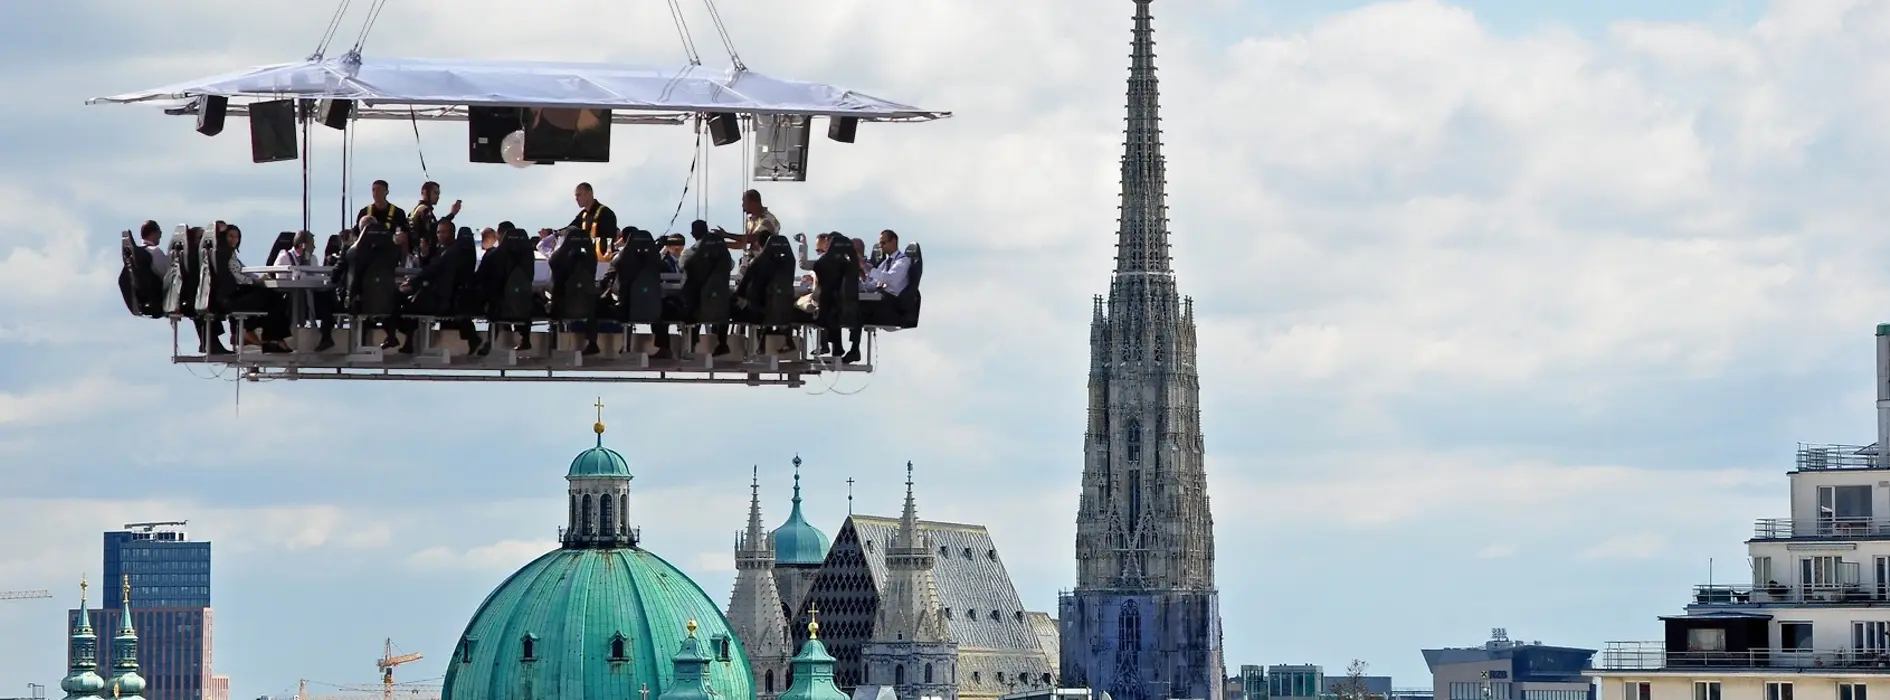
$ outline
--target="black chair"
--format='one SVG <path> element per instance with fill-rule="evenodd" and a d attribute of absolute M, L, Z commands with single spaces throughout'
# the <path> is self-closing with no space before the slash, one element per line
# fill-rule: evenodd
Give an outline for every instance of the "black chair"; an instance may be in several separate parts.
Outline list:
<path fill-rule="evenodd" d="M 635 230 L 628 236 L 626 249 L 620 252 L 613 262 L 615 290 L 618 302 L 618 320 L 632 324 L 654 324 L 662 321 L 662 274 L 664 270 L 659 246 L 647 231 Z"/>
<path fill-rule="evenodd" d="M 493 324 L 504 323 L 527 326 L 519 330 L 523 341 L 529 338 L 529 323 L 533 320 L 537 305 L 533 297 L 534 265 L 533 245 L 524 231 L 515 229 L 503 239 L 496 248 L 488 252 L 488 262 L 496 266 L 491 277 L 497 287 L 483 290 L 489 295 L 488 321 Z"/>
<path fill-rule="evenodd" d="M 760 318 L 764 325 L 775 327 L 785 326 L 794 322 L 795 300 L 796 257 L 785 236 L 773 235 L 765 243 L 758 259 L 750 266 L 750 273 L 759 273 Z"/>
<path fill-rule="evenodd" d="M 128 311 L 134 315 L 149 318 L 160 318 L 164 316 L 164 282 L 152 268 L 152 254 L 135 240 L 132 231 L 122 232 L 121 249 L 123 268 L 119 277 L 119 285 Z"/>
<path fill-rule="evenodd" d="M 350 254 L 347 285 L 348 297 L 347 312 L 358 317 L 392 317 L 398 313 L 399 302 L 397 270 L 401 253 L 389 233 L 381 230 L 365 232 Z"/>
<path fill-rule="evenodd" d="M 273 265 L 279 253 L 294 248 L 295 231 L 285 231 L 279 233 L 267 255 L 262 259 L 261 264 L 266 266 Z"/>
<path fill-rule="evenodd" d="M 698 324 L 727 322 L 730 317 L 730 279 L 733 263 L 725 243 L 721 239 L 710 236 L 703 239 L 695 245 L 684 271 L 683 296 L 686 321 Z"/>
<path fill-rule="evenodd" d="M 827 329 L 852 328 L 861 324 L 860 303 L 860 273 L 859 252 L 853 246 L 851 240 L 843 236 L 834 236 L 827 251 L 815 264 L 816 281 L 819 289 L 817 323 Z"/>
<path fill-rule="evenodd" d="M 551 273 L 551 287 L 549 315 L 553 320 L 565 322 L 591 322 L 595 317 L 598 296 L 596 274 L 597 262 L 594 242 L 589 235 L 581 231 L 574 231 L 567 234 L 548 262 Z"/>
<path fill-rule="evenodd" d="M 906 287 L 894 299 L 893 309 L 895 313 L 894 324 L 901 328 L 914 328 L 918 326 L 922 299 L 920 290 L 924 267 L 922 252 L 918 243 L 914 242 L 906 246 L 905 253 L 910 262 L 908 271 Z"/>

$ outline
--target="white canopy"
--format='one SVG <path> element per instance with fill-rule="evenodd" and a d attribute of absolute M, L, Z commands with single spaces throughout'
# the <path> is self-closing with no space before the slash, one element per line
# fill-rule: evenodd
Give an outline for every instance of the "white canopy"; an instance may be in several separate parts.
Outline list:
<path fill-rule="evenodd" d="M 829 85 L 779 79 L 747 70 L 716 69 L 694 64 L 672 69 L 610 64 L 489 60 L 380 58 L 350 55 L 268 66 L 136 92 L 88 100 L 86 104 L 172 101 L 217 96 L 258 101 L 294 98 L 354 100 L 365 107 L 358 114 L 367 119 L 375 106 L 401 106 L 399 118 L 407 118 L 407 107 L 448 107 L 487 106 L 589 108 L 639 112 L 653 116 L 704 113 L 768 114 L 852 117 L 870 121 L 924 121 L 948 117 L 951 113 L 926 110 L 881 99 Z"/>

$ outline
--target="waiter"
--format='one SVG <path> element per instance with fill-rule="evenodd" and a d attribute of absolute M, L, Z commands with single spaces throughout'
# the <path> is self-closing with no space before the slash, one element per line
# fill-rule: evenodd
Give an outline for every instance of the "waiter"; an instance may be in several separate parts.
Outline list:
<path fill-rule="evenodd" d="M 601 240 L 600 235 L 611 239 L 618 235 L 617 220 L 613 210 L 595 199 L 592 187 L 588 182 L 578 184 L 575 189 L 574 198 L 581 210 L 566 228 L 576 228 L 584 231 L 595 241 Z"/>
<path fill-rule="evenodd" d="M 357 214 L 356 219 L 371 218 L 378 222 L 384 230 L 391 232 L 398 230 L 409 230 L 409 224 L 406 212 L 388 201 L 389 185 L 385 180 L 374 180 L 371 186 L 372 203 L 364 208 Z M 410 252 L 403 250 L 403 254 Z"/>
<path fill-rule="evenodd" d="M 441 196 L 440 184 L 433 181 L 427 181 L 422 185 L 420 201 L 416 205 L 409 216 L 413 231 L 417 234 L 430 234 L 436 231 L 439 223 L 452 221 L 461 210 L 462 202 L 457 200 L 451 205 L 449 213 L 443 217 L 439 217 L 436 210 Z M 452 242 L 450 236 L 446 243 Z"/>

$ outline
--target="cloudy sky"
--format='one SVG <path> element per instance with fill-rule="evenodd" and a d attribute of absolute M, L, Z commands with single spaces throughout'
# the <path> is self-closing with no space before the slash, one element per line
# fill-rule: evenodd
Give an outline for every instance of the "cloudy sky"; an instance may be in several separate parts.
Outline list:
<path fill-rule="evenodd" d="M 1366 661 L 1404 686 L 1428 684 L 1418 648 L 1480 642 L 1493 626 L 1522 638 L 1577 645 L 1650 638 L 1696 583 L 1742 579 L 1752 519 L 1781 516 L 1794 442 L 1871 442 L 1871 333 L 1890 297 L 1881 185 L 1890 153 L 1890 1 L 1166 0 L 1157 4 L 1176 269 L 1199 305 L 1202 388 L 1229 664 Z M 433 678 L 480 598 L 515 567 L 548 548 L 562 519 L 560 469 L 588 442 L 593 398 L 608 404 L 609 441 L 632 459 L 645 542 L 726 598 L 751 465 L 760 465 L 769 521 L 785 518 L 790 457 L 805 458 L 809 516 L 832 533 L 846 513 L 849 477 L 861 512 L 894 513 L 904 461 L 916 463 L 924 517 L 989 524 L 1028 604 L 1047 611 L 1071 583 L 1090 297 L 1108 287 L 1130 9 L 1127 0 L 849 0 L 720 2 L 741 58 L 760 71 L 827 82 L 958 114 L 934 125 L 864 127 L 856 145 L 814 141 L 810 182 L 764 188 L 788 230 L 901 230 L 931 255 L 925 328 L 886 340 L 879 374 L 825 392 L 780 388 L 237 384 L 167 364 L 168 327 L 125 316 L 114 291 L 116 232 L 142 222 L 232 220 L 258 232 L 298 226 L 298 165 L 251 165 L 240 127 L 212 140 L 148 107 L 82 106 L 82 100 L 309 54 L 331 5 L 197 0 L 152 6 L 76 0 L 11 4 L 0 32 L 0 144 L 0 542 L 0 590 L 55 588 L 58 601 L 0 601 L 0 694 L 62 676 L 62 616 L 81 574 L 99 575 L 99 531 L 137 520 L 189 519 L 194 537 L 215 541 L 216 662 L 240 699 L 290 689 L 297 679 L 369 683 L 382 637 L 429 656 L 402 678 Z M 573 182 L 588 179 L 627 224 L 660 229 L 676 206 L 692 146 L 682 129 L 619 127 L 612 163 L 517 170 L 465 163 L 463 126 L 380 123 L 361 130 L 354 187 L 385 177 L 405 204 L 428 173 L 480 223 L 565 221 Z M 367 42 L 369 53 L 681 63 L 665 2 L 393 0 Z M 339 228 L 338 133 L 317 130 L 316 229 Z M 710 220 L 735 223 L 738 153 L 723 148 L 711 165 Z M 698 12 L 695 24 L 707 63 L 727 64 Z"/>

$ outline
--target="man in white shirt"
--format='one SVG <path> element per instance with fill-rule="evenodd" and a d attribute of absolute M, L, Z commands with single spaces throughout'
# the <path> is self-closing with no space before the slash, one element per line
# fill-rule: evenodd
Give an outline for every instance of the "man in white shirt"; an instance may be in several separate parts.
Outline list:
<path fill-rule="evenodd" d="M 900 248 L 898 234 L 890 229 L 881 232 L 878 245 L 883 258 L 865 273 L 873 288 L 884 294 L 896 296 L 906 290 L 910 261 Z"/>
<path fill-rule="evenodd" d="M 161 244 L 162 231 L 158 223 L 152 220 L 147 220 L 141 227 L 140 233 L 141 245 L 149 254 L 151 258 L 151 269 L 161 281 L 168 273 L 171 264 L 169 253 Z"/>

